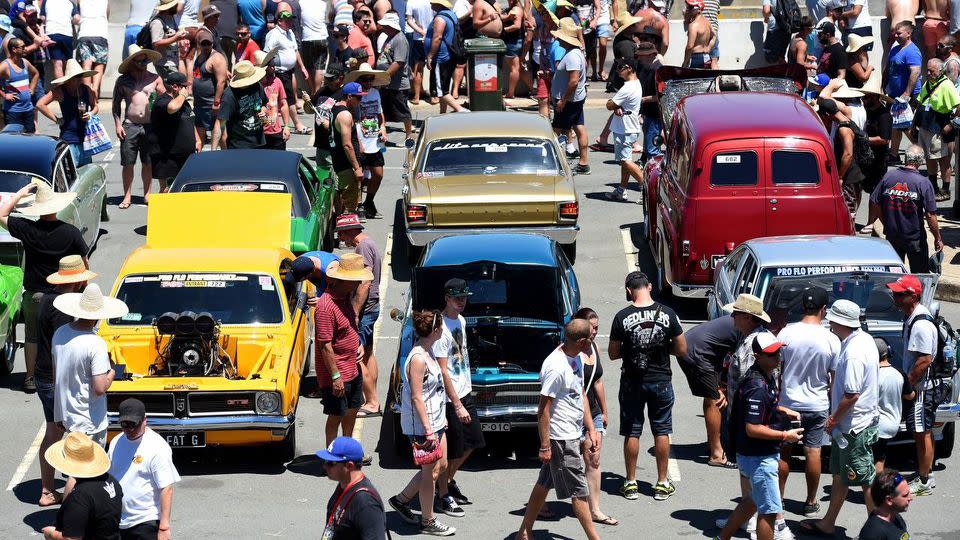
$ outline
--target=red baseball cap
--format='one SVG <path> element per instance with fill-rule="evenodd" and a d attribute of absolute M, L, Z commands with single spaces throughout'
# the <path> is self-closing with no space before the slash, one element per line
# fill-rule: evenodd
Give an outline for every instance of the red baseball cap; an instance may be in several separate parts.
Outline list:
<path fill-rule="evenodd" d="M 350 213 L 352 214 L 343 214 L 339 216 L 336 221 L 335 230 L 337 232 L 354 229 L 364 229 L 364 227 L 360 221 L 358 214 Z"/>
<path fill-rule="evenodd" d="M 757 353 L 774 354 L 786 345 L 781 342 L 769 331 L 764 331 L 757 334 L 753 344 L 753 350 L 755 354 Z"/>
<path fill-rule="evenodd" d="M 689 6 L 698 8 L 700 11 L 704 11 L 705 7 L 705 3 L 704 0 L 685 0 L 686 5 Z"/>
<path fill-rule="evenodd" d="M 919 279 L 913 275 L 904 275 L 894 282 L 885 284 L 893 293 L 909 293 L 919 297 L 922 295 L 923 288 Z"/>

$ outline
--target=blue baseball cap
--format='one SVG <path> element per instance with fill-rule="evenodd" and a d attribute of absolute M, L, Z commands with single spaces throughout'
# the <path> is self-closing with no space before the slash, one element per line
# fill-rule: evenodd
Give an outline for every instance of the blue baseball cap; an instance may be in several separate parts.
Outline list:
<path fill-rule="evenodd" d="M 830 82 L 830 77 L 825 73 L 821 73 L 814 77 L 811 77 L 807 80 L 811 83 L 817 86 L 823 87 L 827 86 Z"/>
<path fill-rule="evenodd" d="M 345 96 L 362 96 L 367 94 L 359 83 L 355 82 L 351 82 L 345 84 L 342 88 L 342 94 Z"/>
<path fill-rule="evenodd" d="M 320 450 L 315 454 L 321 459 L 328 462 L 344 462 L 351 461 L 357 463 L 362 463 L 364 456 L 363 448 L 360 442 L 353 438 L 341 436 L 335 439 L 327 449 Z"/>

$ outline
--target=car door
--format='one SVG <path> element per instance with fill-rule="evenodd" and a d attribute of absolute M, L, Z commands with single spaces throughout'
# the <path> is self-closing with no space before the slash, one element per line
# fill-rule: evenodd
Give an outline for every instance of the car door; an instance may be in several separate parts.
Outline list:
<path fill-rule="evenodd" d="M 306 229 L 309 233 L 307 245 L 312 249 L 319 245 L 319 230 L 320 226 L 316 206 L 316 196 L 318 189 L 318 183 L 311 167 L 303 160 L 301 160 L 298 169 L 298 176 L 308 197 L 310 207 L 307 213 L 303 217 Z"/>
<path fill-rule="evenodd" d="M 332 211 L 333 199 L 336 187 L 331 171 L 315 168 L 303 159 L 301 166 L 305 171 L 311 186 L 308 191 L 311 201 L 311 213 L 315 215 L 318 226 L 318 238 L 326 238 L 328 229 L 330 225 L 330 218 Z"/>
<path fill-rule="evenodd" d="M 802 234 L 837 234 L 836 194 L 830 180 L 828 153 L 819 143 L 808 140 L 786 139 L 766 139 L 765 144 L 768 165 L 763 175 L 766 197 L 766 236 Z"/>
<path fill-rule="evenodd" d="M 91 164 L 76 168 L 73 161 L 72 154 L 68 151 L 64 151 L 63 164 L 69 190 L 78 194 L 75 202 L 79 219 L 86 228 L 84 239 L 88 246 L 92 248 L 97 240 L 106 196 L 106 182 L 104 170 L 99 165 Z"/>

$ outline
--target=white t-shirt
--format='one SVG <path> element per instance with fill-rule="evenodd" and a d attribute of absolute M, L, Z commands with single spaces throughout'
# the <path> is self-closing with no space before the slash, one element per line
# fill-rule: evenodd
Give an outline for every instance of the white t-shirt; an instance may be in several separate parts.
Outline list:
<path fill-rule="evenodd" d="M 575 357 L 568 357 L 559 346 L 544 361 L 540 371 L 541 395 L 553 398 L 551 402 L 549 436 L 551 440 L 579 440 L 582 434 L 584 410 L 583 391 L 583 357 L 579 354 Z"/>
<path fill-rule="evenodd" d="M 904 345 L 903 356 L 904 360 L 903 365 L 905 370 L 908 374 L 913 368 L 919 355 L 928 355 L 935 356 L 937 352 L 937 328 L 932 322 L 925 320 L 918 321 L 913 326 L 912 331 L 909 331 L 910 324 L 919 315 L 931 315 L 926 307 L 918 304 L 911 315 L 906 321 L 903 328 L 903 341 Z M 921 378 L 926 381 L 926 374 Z"/>
<path fill-rule="evenodd" d="M 71 0 L 45 0 L 42 5 L 42 9 L 45 15 L 45 30 L 48 35 L 55 34 L 69 36 L 73 37 L 73 28 L 72 17 L 77 9 L 76 4 Z"/>
<path fill-rule="evenodd" d="M 782 329 L 778 335 L 778 340 L 786 345 L 782 350 L 780 405 L 797 411 L 814 412 L 829 410 L 829 372 L 835 369 L 840 346 L 839 338 L 821 325 L 797 322 L 788 325 Z"/>
<path fill-rule="evenodd" d="M 465 320 L 462 315 L 458 315 L 457 319 L 453 319 L 443 316 L 443 333 L 431 348 L 435 358 L 446 358 L 448 374 L 458 398 L 463 398 L 471 392 L 472 388 L 470 367 L 466 337 L 466 327 Z"/>
<path fill-rule="evenodd" d="M 296 67 L 296 58 L 298 47 L 295 35 L 292 29 L 285 31 L 278 26 L 268 32 L 265 38 L 263 50 L 269 51 L 275 48 L 279 48 L 277 56 L 280 71 L 288 71 Z"/>
<path fill-rule="evenodd" d="M 95 396 L 92 387 L 92 377 L 107 373 L 112 370 L 105 341 L 92 331 L 79 331 L 73 328 L 72 324 L 66 324 L 56 330 L 53 336 L 51 345 L 55 371 L 54 420 L 63 423 L 68 432 L 77 431 L 91 435 L 107 429 L 107 404 L 106 395 Z"/>
<path fill-rule="evenodd" d="M 302 35 L 303 41 L 326 40 L 328 37 L 327 20 L 328 2 L 325 0 L 309 0 L 300 3 L 301 11 Z"/>
<path fill-rule="evenodd" d="M 140 439 L 132 441 L 123 433 L 111 440 L 108 451 L 111 461 L 110 474 L 120 483 L 123 493 L 123 506 L 120 524 L 120 529 L 127 529 L 145 522 L 158 520 L 160 516 L 160 491 L 181 480 L 172 460 L 172 451 L 165 439 L 148 427 Z"/>
<path fill-rule="evenodd" d="M 145 26 L 154 13 L 155 9 L 158 4 L 158 0 L 132 0 L 130 4 L 130 11 L 126 26 Z M 59 2 L 63 0 L 55 0 Z"/>
<path fill-rule="evenodd" d="M 879 438 L 888 439 L 893 437 L 898 433 L 902 415 L 902 399 L 905 375 L 893 366 L 882 366 L 879 370 L 879 395 L 878 399 L 879 407 Z"/>
<path fill-rule="evenodd" d="M 108 38 L 108 21 L 107 16 L 108 0 L 80 0 L 79 4 L 80 12 L 80 22 L 78 34 L 78 38 L 89 37 L 95 37 Z"/>
<path fill-rule="evenodd" d="M 201 0 L 184 0 L 182 3 L 183 7 L 182 11 L 177 18 L 177 23 L 179 28 L 197 27 L 201 25 L 199 18 Z"/>
<path fill-rule="evenodd" d="M 356 128 L 361 149 L 363 153 L 372 154 L 380 151 L 381 145 L 379 137 L 380 133 L 380 115 L 383 113 L 382 108 L 380 92 L 377 88 L 371 88 L 362 98 L 359 107 L 358 121 L 356 123 Z"/>
<path fill-rule="evenodd" d="M 468 0 L 456 0 L 453 6 L 453 10 L 457 17 L 457 18 L 462 20 L 468 14 L 472 11 L 472 6 Z"/>
<path fill-rule="evenodd" d="M 406 5 L 406 16 L 411 18 L 422 28 L 426 31 L 432 23 L 433 15 L 429 0 L 409 0 Z M 409 34 L 413 40 L 422 41 L 425 37 L 414 31 L 408 25 Z"/>
<path fill-rule="evenodd" d="M 859 397 L 850 411 L 842 418 L 838 419 L 837 427 L 843 433 L 858 432 L 870 425 L 878 415 L 879 373 L 879 353 L 872 337 L 861 329 L 857 329 L 842 342 L 836 370 L 835 379 L 832 389 L 831 410 L 835 411 L 845 393 L 859 394 Z"/>
<path fill-rule="evenodd" d="M 848 20 L 848 26 L 852 29 L 871 26 L 872 23 L 867 0 L 846 0 L 844 8 L 844 12 L 857 5 L 863 6 L 859 15 L 851 20 Z"/>
<path fill-rule="evenodd" d="M 600 10 L 597 23 L 599 25 L 607 25 L 611 24 L 610 14 L 611 0 L 600 0 Z"/>
<path fill-rule="evenodd" d="M 637 134 L 641 133 L 641 122 L 639 113 L 643 94 L 641 84 L 639 80 L 634 79 L 624 83 L 620 90 L 613 96 L 612 101 L 623 109 L 623 116 L 613 115 L 610 125 L 611 132 L 618 135 L 633 134 Z"/>

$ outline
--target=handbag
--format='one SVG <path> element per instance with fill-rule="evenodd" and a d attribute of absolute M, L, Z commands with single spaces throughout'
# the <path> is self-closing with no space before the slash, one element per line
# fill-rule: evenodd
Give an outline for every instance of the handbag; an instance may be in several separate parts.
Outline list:
<path fill-rule="evenodd" d="M 109 136 L 104 128 L 98 115 L 92 115 L 86 123 L 83 144 L 83 150 L 84 154 L 92 156 L 110 150 L 113 146 Z"/>
<path fill-rule="evenodd" d="M 914 118 L 914 113 L 908 102 L 907 103 L 894 102 L 891 106 L 892 124 L 893 129 L 908 129 L 912 126 Z"/>
<path fill-rule="evenodd" d="M 412 448 L 414 463 L 419 466 L 435 463 L 441 459 L 442 455 L 442 447 L 439 440 L 436 440 L 432 449 L 428 449 L 428 442 L 420 443 L 416 442 L 412 443 Z"/>

